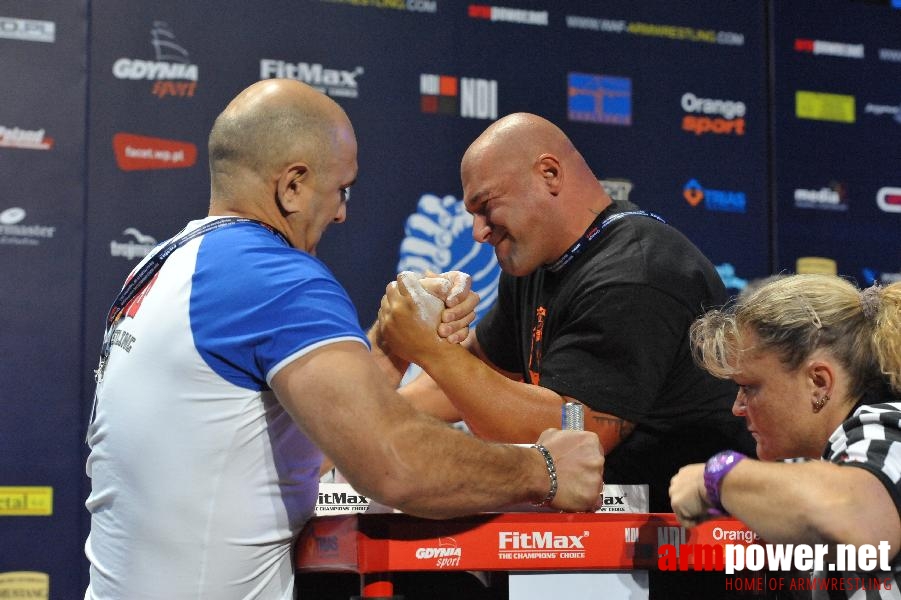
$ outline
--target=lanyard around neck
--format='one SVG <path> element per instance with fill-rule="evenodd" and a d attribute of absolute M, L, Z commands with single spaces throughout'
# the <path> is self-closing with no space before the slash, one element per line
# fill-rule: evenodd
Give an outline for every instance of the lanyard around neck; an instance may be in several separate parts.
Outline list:
<path fill-rule="evenodd" d="M 650 211 L 637 210 L 635 211 L 627 211 L 613 214 L 604 219 L 599 225 L 596 219 L 578 240 L 558 259 L 553 263 L 544 268 L 553 273 L 559 272 L 586 249 L 590 243 L 599 238 L 604 229 L 614 222 L 629 216 L 644 216 L 653 218 L 665 224 L 666 222 L 662 217 Z"/>
<path fill-rule="evenodd" d="M 95 373 L 95 379 L 99 382 L 102 378 L 104 368 L 111 351 L 111 335 L 116 323 L 121 319 L 126 308 L 145 286 L 149 282 L 154 278 L 171 254 L 191 241 L 218 229 L 240 223 L 253 223 L 264 227 L 288 243 L 283 236 L 269 225 L 253 219 L 241 217 L 227 217 L 217 219 L 203 225 L 180 237 L 174 238 L 151 255 L 126 283 L 120 291 L 109 310 L 107 315 L 104 339 L 101 350 L 100 364 Z"/>

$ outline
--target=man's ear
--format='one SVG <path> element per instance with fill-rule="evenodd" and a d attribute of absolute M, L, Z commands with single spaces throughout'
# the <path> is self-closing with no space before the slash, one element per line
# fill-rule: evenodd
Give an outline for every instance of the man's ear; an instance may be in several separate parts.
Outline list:
<path fill-rule="evenodd" d="M 284 169 L 277 182 L 277 201 L 281 212 L 286 216 L 301 211 L 304 207 L 308 191 L 310 172 L 309 166 L 305 163 L 294 163 Z"/>
<path fill-rule="evenodd" d="M 539 156 L 535 164 L 535 167 L 551 194 L 556 196 L 559 192 L 562 186 L 563 176 L 562 166 L 556 155 L 545 153 Z"/>

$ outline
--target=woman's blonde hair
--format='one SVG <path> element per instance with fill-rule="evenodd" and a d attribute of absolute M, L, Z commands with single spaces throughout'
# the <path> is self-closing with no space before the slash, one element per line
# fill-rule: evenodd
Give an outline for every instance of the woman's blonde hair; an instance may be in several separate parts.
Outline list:
<path fill-rule="evenodd" d="M 692 325 L 690 332 L 693 355 L 698 364 L 716 377 L 729 378 L 734 374 L 744 332 L 752 331 L 759 340 L 755 350 L 774 351 L 789 371 L 795 369 L 818 348 L 827 349 L 849 373 L 851 380 L 849 388 L 853 398 L 858 399 L 868 390 L 887 384 L 897 394 L 901 394 L 901 282 L 859 290 L 854 284 L 838 276 L 810 274 L 779 276 L 769 279 L 739 295 L 729 306 L 708 312 Z"/>

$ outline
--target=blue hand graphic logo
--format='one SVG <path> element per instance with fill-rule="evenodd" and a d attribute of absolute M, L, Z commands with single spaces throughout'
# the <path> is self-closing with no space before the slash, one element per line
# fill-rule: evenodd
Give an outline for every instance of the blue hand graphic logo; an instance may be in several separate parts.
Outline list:
<path fill-rule="evenodd" d="M 471 235 L 473 216 L 466 212 L 463 203 L 450 194 L 442 197 L 432 194 L 423 194 L 418 203 L 417 211 L 408 217 L 405 226 L 405 236 L 401 244 L 397 271 L 431 272 L 462 271 L 472 275 L 472 289 L 480 295 L 480 302 L 476 309 L 476 323 L 495 301 L 500 271 L 493 249 L 490 245 L 475 242 Z"/>

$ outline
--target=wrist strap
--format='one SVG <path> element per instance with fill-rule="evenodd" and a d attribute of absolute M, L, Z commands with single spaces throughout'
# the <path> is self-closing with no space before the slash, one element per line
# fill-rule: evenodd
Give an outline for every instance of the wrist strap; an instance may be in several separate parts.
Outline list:
<path fill-rule="evenodd" d="M 740 462 L 747 457 L 743 454 L 730 450 L 717 453 L 706 462 L 704 472 L 704 484 L 708 500 L 712 506 L 707 513 L 714 516 L 721 516 L 729 514 L 723 506 L 720 495 L 723 478 Z"/>
<path fill-rule="evenodd" d="M 534 444 L 530 446 L 540 452 L 545 460 L 550 482 L 550 488 L 548 493 L 544 500 L 538 503 L 532 503 L 536 506 L 542 507 L 550 505 L 556 495 L 558 487 L 558 482 L 555 464 L 551 455 L 547 448 L 540 444 Z"/>

